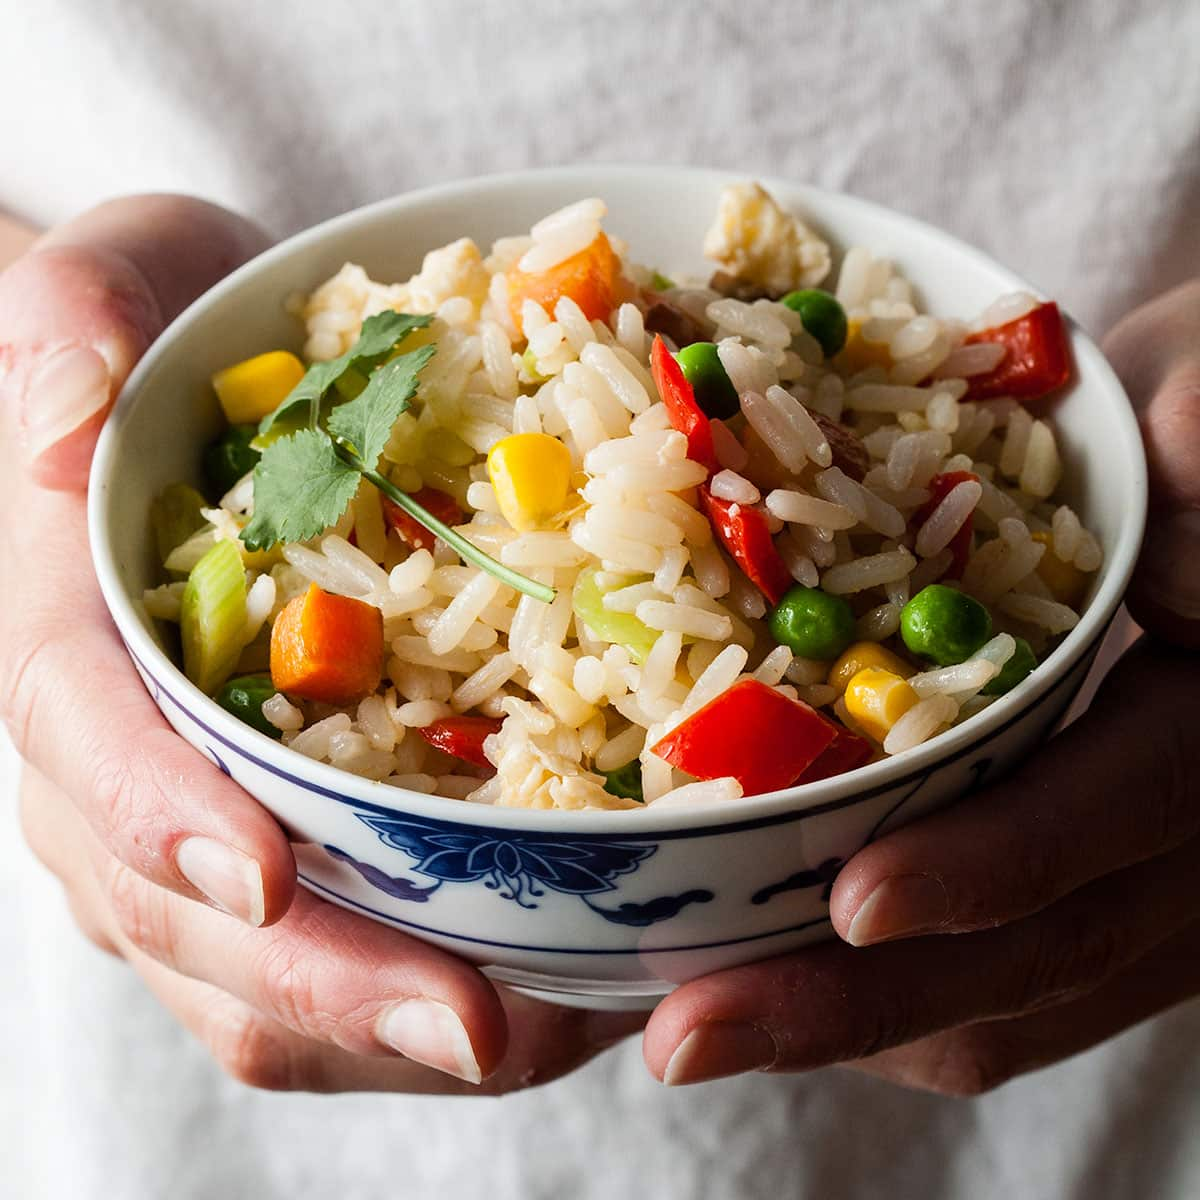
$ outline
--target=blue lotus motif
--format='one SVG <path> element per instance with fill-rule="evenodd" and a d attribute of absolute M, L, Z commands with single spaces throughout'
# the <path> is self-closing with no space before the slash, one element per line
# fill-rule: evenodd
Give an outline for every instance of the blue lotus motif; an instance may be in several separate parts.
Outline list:
<path fill-rule="evenodd" d="M 547 890 L 584 897 L 616 890 L 612 879 L 632 872 L 657 850 L 657 845 L 617 841 L 574 842 L 546 839 L 541 835 L 503 834 L 471 826 L 360 813 L 357 818 L 378 834 L 385 844 L 405 852 L 415 860 L 414 871 L 443 883 L 466 883 L 478 881 L 525 908 L 537 907 L 533 898 L 543 896 Z"/>

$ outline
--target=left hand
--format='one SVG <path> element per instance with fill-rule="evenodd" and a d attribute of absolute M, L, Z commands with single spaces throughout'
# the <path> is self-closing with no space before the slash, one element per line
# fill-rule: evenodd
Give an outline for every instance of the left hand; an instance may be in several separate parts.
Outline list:
<path fill-rule="evenodd" d="M 1079 1052 L 1180 1001 L 1200 994 L 1200 894 L 1194 882 L 1200 855 L 1200 740 L 1196 738 L 1197 657 L 1182 648 L 1200 645 L 1200 283 L 1194 282 L 1137 311 L 1116 328 L 1105 345 L 1138 408 L 1151 470 L 1151 523 L 1129 598 L 1134 614 L 1151 635 L 1130 650 L 1104 683 L 1090 709 L 1008 780 L 866 847 L 841 871 L 831 897 L 832 923 L 843 941 L 723 972 L 684 985 L 659 1006 L 646 1029 L 644 1051 L 650 1070 L 669 1084 L 690 1083 L 751 1070 L 796 1071 L 843 1062 L 910 1087 L 951 1095 L 977 1094 L 1020 1074 Z"/>

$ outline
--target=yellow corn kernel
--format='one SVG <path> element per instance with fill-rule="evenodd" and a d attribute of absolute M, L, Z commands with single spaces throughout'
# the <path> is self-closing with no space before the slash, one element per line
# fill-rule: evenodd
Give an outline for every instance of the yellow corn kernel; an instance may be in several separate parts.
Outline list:
<path fill-rule="evenodd" d="M 845 344 L 833 361 L 842 370 L 852 374 L 873 366 L 888 368 L 893 364 L 888 344 L 883 342 L 869 342 L 862 337 L 862 321 L 852 318 L 848 322 L 847 338 Z"/>
<path fill-rule="evenodd" d="M 1053 536 L 1050 532 L 1039 531 L 1031 534 L 1033 540 L 1043 544 L 1046 548 L 1036 568 L 1036 572 L 1049 589 L 1055 600 L 1075 609 L 1082 602 L 1088 586 L 1088 575 L 1071 563 L 1065 562 L 1056 556 L 1053 549 Z"/>
<path fill-rule="evenodd" d="M 297 356 L 285 351 L 271 351 L 229 366 L 213 375 L 212 384 L 228 421 L 232 424 L 255 423 L 277 408 L 306 372 Z"/>
<path fill-rule="evenodd" d="M 846 708 L 862 731 L 879 743 L 883 742 L 893 725 L 918 702 L 918 695 L 901 676 L 878 668 L 869 667 L 856 673 L 849 681 L 844 697 Z"/>
<path fill-rule="evenodd" d="M 523 532 L 548 527 L 561 512 L 567 502 L 572 468 L 569 450 L 557 438 L 541 433 L 523 433 L 506 437 L 493 446 L 487 457 L 488 472 L 502 513 L 514 529 Z"/>
<path fill-rule="evenodd" d="M 877 668 L 905 678 L 913 674 L 914 670 L 896 654 L 876 642 L 862 641 L 853 644 L 832 664 L 826 682 L 840 694 L 844 693 L 849 682 L 859 671 L 869 668 Z"/>

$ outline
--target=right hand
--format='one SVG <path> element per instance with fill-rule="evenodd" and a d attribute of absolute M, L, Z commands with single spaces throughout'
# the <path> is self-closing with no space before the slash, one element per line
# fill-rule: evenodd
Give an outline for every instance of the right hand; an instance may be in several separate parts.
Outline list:
<path fill-rule="evenodd" d="M 49 233 L 0 276 L 0 473 L 7 503 L 0 525 L 0 709 L 18 750 L 31 765 L 24 794 L 24 819 L 36 852 L 63 881 L 80 922 L 101 943 L 125 956 L 184 1022 L 202 1033 L 232 1071 L 262 1086 L 446 1091 L 493 1076 L 495 1090 L 562 1073 L 634 1024 L 502 997 L 477 970 L 445 952 L 296 890 L 296 868 L 286 836 L 267 811 L 172 731 L 145 691 L 112 625 L 90 565 L 85 512 L 86 477 L 95 441 L 116 393 L 139 356 L 185 304 L 268 244 L 264 233 L 237 216 L 198 200 L 158 195 L 112 201 Z"/>

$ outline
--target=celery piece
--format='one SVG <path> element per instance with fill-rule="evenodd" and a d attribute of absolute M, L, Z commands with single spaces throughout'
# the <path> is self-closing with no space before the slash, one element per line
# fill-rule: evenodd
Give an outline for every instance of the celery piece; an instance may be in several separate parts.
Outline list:
<path fill-rule="evenodd" d="M 175 483 L 167 486 L 152 502 L 150 513 L 151 526 L 160 561 L 165 565 L 169 555 L 208 523 L 199 510 L 207 505 L 205 500 L 197 490 L 183 483 Z"/>
<path fill-rule="evenodd" d="M 212 547 L 191 570 L 182 598 L 180 620 L 185 675 L 206 694 L 213 694 L 234 670 L 243 649 L 247 620 L 245 576 L 240 552 L 234 542 L 222 540 Z"/>
<path fill-rule="evenodd" d="M 579 573 L 572 595 L 572 605 L 576 617 L 589 627 L 598 638 L 623 646 L 635 662 L 642 664 L 660 634 L 647 626 L 633 614 L 616 612 L 605 608 L 603 604 L 603 592 L 596 581 L 596 568 L 588 568 Z"/>

